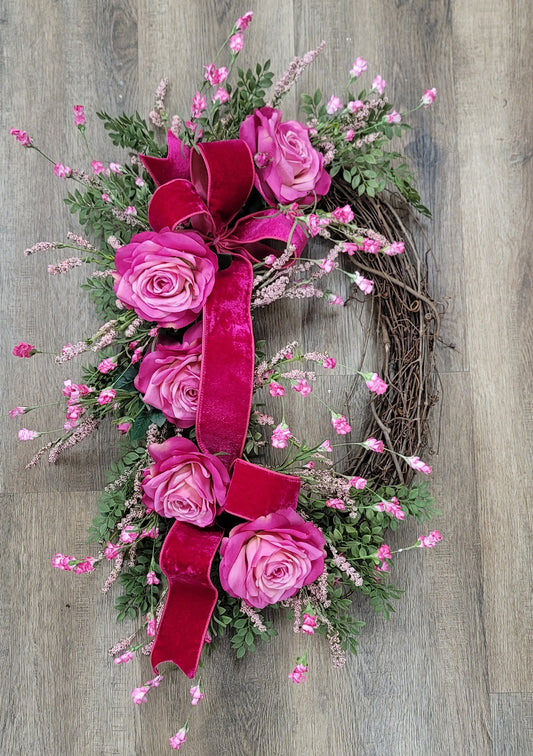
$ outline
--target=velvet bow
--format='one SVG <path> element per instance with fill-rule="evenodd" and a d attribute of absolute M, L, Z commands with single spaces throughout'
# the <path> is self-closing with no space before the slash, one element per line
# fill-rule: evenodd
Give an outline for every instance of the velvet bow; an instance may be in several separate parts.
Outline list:
<path fill-rule="evenodd" d="M 250 520 L 281 508 L 296 508 L 300 482 L 298 478 L 277 473 L 241 460 L 250 416 L 254 369 L 254 345 L 250 308 L 253 274 L 251 260 L 260 260 L 269 255 L 280 256 L 280 246 L 295 245 L 294 257 L 300 256 L 307 241 L 304 232 L 282 213 L 269 209 L 236 219 L 253 189 L 255 171 L 252 155 L 247 144 L 241 140 L 197 144 L 190 152 L 189 175 L 179 140 L 169 133 L 169 153 L 167 158 L 140 157 L 158 185 L 150 203 L 148 217 L 154 231 L 188 224 L 219 252 L 233 255 L 230 266 L 218 271 L 214 288 L 203 309 L 202 368 L 196 426 L 197 442 L 204 453 L 220 454 L 220 460 L 233 472 L 225 509 L 232 514 Z M 164 661 L 173 661 L 191 678 L 196 672 L 210 618 L 217 599 L 217 592 L 208 575 L 223 533 L 217 526 L 203 529 L 177 521 L 172 527 L 162 547 L 160 565 L 168 579 L 169 591 L 152 650 L 153 667 Z"/>

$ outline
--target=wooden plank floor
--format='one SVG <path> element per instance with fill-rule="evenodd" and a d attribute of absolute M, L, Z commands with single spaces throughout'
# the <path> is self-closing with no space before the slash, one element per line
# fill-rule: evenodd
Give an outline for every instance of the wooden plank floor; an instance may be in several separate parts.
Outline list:
<path fill-rule="evenodd" d="M 247 35 L 243 63 L 271 58 L 278 74 L 292 57 L 327 41 L 327 49 L 301 86 L 336 93 L 358 54 L 386 78 L 391 98 L 405 109 L 429 86 L 440 92 L 433 108 L 415 115 L 406 148 L 436 222 L 428 228 L 435 254 L 432 277 L 437 295 L 449 304 L 441 351 L 442 402 L 431 486 L 443 515 L 436 524 L 445 539 L 435 551 L 410 553 L 396 565 L 397 581 L 407 591 L 389 624 L 358 606 L 358 615 L 367 621 L 359 655 L 340 672 L 330 667 L 326 648 L 313 645 L 312 673 L 305 686 L 289 686 L 286 675 L 301 645 L 286 625 L 278 640 L 239 664 L 225 646 L 206 664 L 206 699 L 193 714 L 187 754 L 282 756 L 300 752 L 316 755 L 456 754 L 525 756 L 533 752 L 531 652 L 531 397 L 532 393 L 531 220 L 531 123 L 532 17 L 530 0 L 357 0 L 261 0 Z M 26 128 L 46 153 L 72 166 L 87 160 L 72 121 L 72 104 L 83 103 L 89 115 L 97 109 L 149 112 L 159 77 L 168 75 L 172 81 L 171 108 L 185 112 L 199 76 L 236 18 L 248 9 L 239 2 L 139 0 L 27 0 L 5 0 L 1 7 L 2 293 L 2 414 L 15 405 L 55 400 L 64 379 L 76 378 L 75 367 L 57 367 L 50 356 L 28 361 L 11 358 L 12 345 L 22 339 L 50 351 L 91 333 L 96 321 L 74 282 L 46 276 L 47 257 L 24 258 L 23 250 L 38 240 L 60 239 L 74 226 L 62 201 L 64 187 L 44 161 L 9 138 L 9 127 Z M 169 753 L 168 740 L 188 713 L 188 681 L 172 673 L 142 709 L 133 706 L 128 692 L 150 676 L 148 660 L 116 669 L 106 657 L 107 648 L 126 632 L 115 624 L 110 600 L 99 593 L 102 575 L 75 576 L 50 569 L 50 557 L 56 550 L 80 554 L 115 437 L 105 429 L 53 468 L 23 469 L 33 447 L 16 442 L 16 420 L 2 431 L 2 663 L 0 753 L 53 756 L 154 755 Z M 321 345 L 338 324 L 322 324 L 319 302 L 305 313 L 305 332 L 298 313 L 283 313 L 283 332 Z M 104 160 L 121 159 L 91 115 L 88 131 L 95 155 Z M 57 426 L 58 408 L 47 407 L 35 419 L 42 428 Z M 347 354 L 356 340 L 348 329 L 339 335 Z M 406 543 L 419 532 L 412 528 L 395 536 Z M 296 116 L 296 97 L 286 104 L 286 116 Z M 279 316 L 272 316 L 271 330 L 281 338 Z"/>

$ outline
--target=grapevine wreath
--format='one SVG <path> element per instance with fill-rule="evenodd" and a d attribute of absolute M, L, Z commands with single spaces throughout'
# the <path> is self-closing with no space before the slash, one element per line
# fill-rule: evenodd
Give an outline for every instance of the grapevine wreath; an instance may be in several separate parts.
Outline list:
<path fill-rule="evenodd" d="M 279 609 L 302 635 L 326 635 L 335 667 L 343 665 L 346 650 L 355 652 L 362 624 L 350 612 L 351 596 L 363 592 L 374 608 L 388 616 L 399 593 L 389 580 L 393 556 L 386 533 L 413 515 L 421 522 L 431 514 L 432 502 L 425 484 L 412 476 L 432 470 L 419 456 L 429 444 L 428 415 L 437 398 L 433 355 L 439 335 L 439 309 L 428 291 L 426 260 L 418 253 L 412 232 L 415 211 L 428 216 L 402 158 L 387 147 L 409 127 L 384 94 L 386 81 L 377 74 L 366 91 L 353 90 L 369 66 L 361 57 L 354 60 L 345 96 L 301 95 L 305 122 L 284 119 L 280 103 L 325 44 L 293 61 L 276 85 L 268 62 L 245 71 L 235 66 L 252 13 L 238 19 L 215 59 L 227 54 L 228 66 L 206 65 L 187 121 L 165 111 L 166 78 L 159 84 L 149 126 L 140 116 L 98 114 L 114 145 L 130 153 L 122 164 L 89 159 L 91 170 L 75 170 L 49 158 L 56 176 L 73 186 L 65 201 L 85 229 L 85 236 L 69 233 L 66 243 L 38 242 L 26 254 L 71 247 L 76 254 L 47 268 L 54 276 L 87 263 L 92 267 L 85 286 L 104 323 L 94 336 L 62 347 L 57 363 L 94 351 L 96 364 L 84 368 L 80 382 L 64 381 L 65 427 L 35 454 L 28 467 L 46 455 L 51 463 L 98 428 L 108 417 L 121 435 L 122 457 L 112 468 L 88 537 L 98 554 L 84 558 L 56 553 L 52 566 L 76 573 L 92 572 L 99 562 L 112 564 L 103 591 L 117 582 L 123 590 L 115 601 L 119 619 L 140 619 L 140 628 L 109 650 L 116 664 L 127 663 L 138 653 L 150 654 L 155 676 L 131 693 L 137 705 L 162 681 L 159 664 L 172 661 L 190 678 L 196 677 L 201 658 L 228 631 L 237 657 L 275 634 L 272 620 L 262 613 L 266 607 Z M 323 308 L 349 308 L 353 299 L 367 297 L 380 363 L 373 371 L 351 370 L 368 388 L 367 426 L 362 438 L 351 438 L 349 390 L 342 408 L 319 404 L 331 417 L 330 438 L 296 438 L 285 419 L 284 402 L 315 401 L 314 386 L 334 372 L 338 359 L 326 350 L 305 353 L 295 341 L 272 355 L 266 341 L 254 341 L 252 324 L 273 301 L 318 297 Z M 288 676 L 293 683 L 303 683 L 309 668 L 306 651 Z M 349 278 L 354 291 L 346 301 L 331 289 L 342 275 Z M 340 466 L 330 460 L 338 436 L 351 450 Z M 74 123 L 87 144 L 84 106 L 74 105 Z M 44 350 L 22 341 L 13 349 L 16 356 L 29 358 Z M 442 537 L 434 530 L 406 548 L 433 547 Z M 24 147 L 42 152 L 26 132 L 12 128 L 12 133 Z M 189 718 L 169 743 L 176 750 L 185 742 Z M 437 90 L 427 89 L 415 110 L 432 105 Z M 205 695 L 199 677 L 190 691 L 195 706 Z M 44 434 L 24 427 L 18 438 L 30 441 Z M 10 415 L 24 415 L 36 407 L 15 407 Z"/>

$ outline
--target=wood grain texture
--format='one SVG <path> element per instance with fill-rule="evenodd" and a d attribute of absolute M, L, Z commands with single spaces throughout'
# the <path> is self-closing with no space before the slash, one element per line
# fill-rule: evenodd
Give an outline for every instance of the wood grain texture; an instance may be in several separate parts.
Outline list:
<path fill-rule="evenodd" d="M 249 29 L 242 63 L 270 58 L 278 75 L 293 56 L 328 41 L 321 59 L 307 72 L 298 89 L 339 93 L 353 59 L 361 54 L 387 79 L 391 98 L 405 109 L 430 85 L 440 90 L 434 108 L 415 114 L 407 148 L 426 203 L 434 210 L 435 223 L 427 224 L 434 253 L 430 268 L 437 297 L 449 304 L 442 337 L 457 348 L 439 351 L 444 399 L 435 420 L 435 471 L 430 485 L 443 514 L 435 524 L 445 535 L 437 550 L 404 554 L 395 567 L 396 582 L 407 591 L 389 624 L 356 600 L 354 612 L 365 621 L 360 653 L 340 671 L 333 670 L 321 640 L 311 646 L 311 673 L 305 686 L 289 685 L 286 674 L 305 645 L 285 622 L 277 639 L 238 663 L 226 642 L 205 663 L 206 700 L 193 712 L 187 752 L 201 756 L 285 756 L 303 750 L 315 756 L 462 754 L 527 756 L 532 750 L 530 507 L 525 497 L 531 486 L 531 266 L 529 253 L 531 188 L 531 102 L 524 99 L 532 66 L 532 18 L 528 1 L 428 2 L 424 0 L 263 0 Z M 23 339 L 55 354 L 63 344 L 91 334 L 98 323 L 75 283 L 84 279 L 73 270 L 70 281 L 46 276 L 46 264 L 62 259 L 62 252 L 25 258 L 21 252 L 36 241 L 58 239 L 77 227 L 62 202 L 66 190 L 46 163 L 11 140 L 9 127 L 26 128 L 47 153 L 69 165 L 88 164 L 83 145 L 72 123 L 72 105 L 81 101 L 89 114 L 96 109 L 148 113 L 159 78 L 171 77 L 170 111 L 186 113 L 201 73 L 236 17 L 247 9 L 235 1 L 108 0 L 86 3 L 75 0 L 4 0 L 0 13 L 2 210 L 2 415 L 16 405 L 56 400 L 64 379 L 77 377 L 77 366 L 55 366 L 52 357 L 18 361 L 10 355 L 13 344 Z M 187 680 L 172 671 L 142 709 L 133 706 L 128 692 L 151 676 L 148 658 L 118 669 L 108 661 L 107 648 L 130 630 L 115 624 L 111 596 L 98 592 L 107 572 L 75 577 L 47 567 L 54 550 L 84 555 L 85 531 L 93 514 L 116 437 L 107 427 L 55 466 L 23 470 L 35 447 L 15 440 L 18 427 L 56 428 L 59 414 L 53 405 L 3 427 L 0 657 L 4 674 L 0 710 L 0 752 L 8 754 L 152 756 L 169 753 L 168 740 L 190 711 Z M 347 364 L 372 366 L 373 352 L 364 345 L 369 309 L 351 303 L 340 313 L 317 301 L 272 308 L 262 326 L 274 349 L 298 338 L 305 349 L 326 348 Z M 328 433 L 328 418 L 320 425 L 315 407 L 296 397 L 288 412 L 314 439 Z M 87 128 L 94 155 L 104 160 L 122 159 L 92 115 Z M 324 400 L 342 401 L 346 379 L 319 384 Z M 365 394 L 357 393 L 350 410 L 353 423 L 368 410 Z M 393 535 L 396 547 L 420 534 L 415 526 Z M 297 94 L 285 106 L 286 116 L 297 115 Z"/>

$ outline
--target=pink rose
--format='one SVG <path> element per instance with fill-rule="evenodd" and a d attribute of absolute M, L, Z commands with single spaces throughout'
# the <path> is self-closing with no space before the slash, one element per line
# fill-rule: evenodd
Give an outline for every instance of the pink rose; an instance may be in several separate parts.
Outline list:
<path fill-rule="evenodd" d="M 222 542 L 220 572 L 221 586 L 232 596 L 244 599 L 252 607 L 261 608 L 293 596 L 303 586 L 314 582 L 323 571 L 325 537 L 311 522 L 307 522 L 293 510 L 284 509 L 236 526 Z"/>
<path fill-rule="evenodd" d="M 154 321 L 165 327 L 181 328 L 191 323 L 196 319 L 213 287 L 217 268 L 217 259 L 198 233 L 189 231 L 177 233 L 165 230 L 159 233 L 145 232 L 134 235 L 130 243 L 118 249 L 115 257 L 116 273 L 114 287 L 117 298 L 146 321 Z"/>
<path fill-rule="evenodd" d="M 198 323 L 191 327 L 184 333 L 182 343 L 173 343 L 159 341 L 155 350 L 145 355 L 140 364 L 139 372 L 135 380 L 135 387 L 143 394 L 145 403 L 161 410 L 168 420 L 181 428 L 191 427 L 195 423 L 197 409 L 201 367 L 202 324 Z"/>
<path fill-rule="evenodd" d="M 212 523 L 220 507 L 224 504 L 229 483 L 229 474 L 219 458 L 200 452 L 192 441 L 179 437 L 172 437 L 161 444 L 150 444 L 148 450 L 154 461 L 142 484 L 144 493 L 143 500 L 148 509 L 152 509 L 164 517 L 174 517 L 178 520 L 188 522 L 201 527 L 206 527 Z"/>
<path fill-rule="evenodd" d="M 240 127 L 240 138 L 248 144 L 254 156 L 261 156 L 256 161 L 256 173 L 255 186 L 269 204 L 274 205 L 278 202 L 288 204 L 296 201 L 300 204 L 309 204 L 314 201 L 315 195 L 320 196 L 327 194 L 332 180 L 323 167 L 324 157 L 312 147 L 307 127 L 295 121 L 281 122 L 282 112 L 269 107 L 263 107 L 247 117 Z"/>

